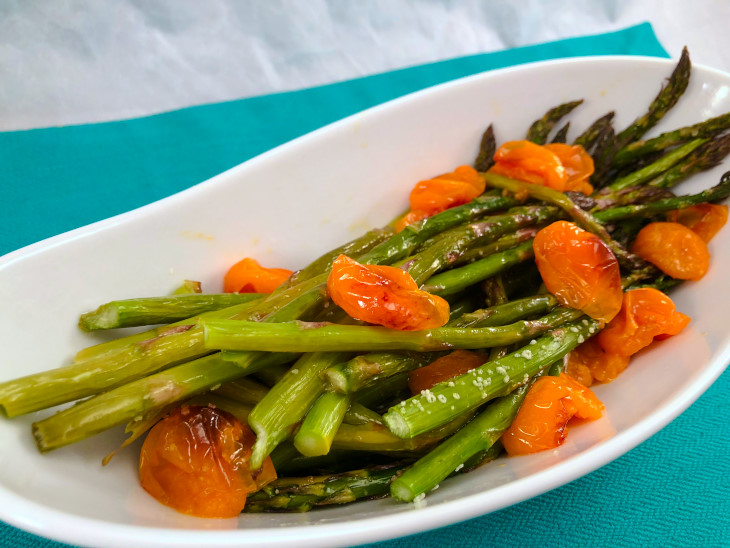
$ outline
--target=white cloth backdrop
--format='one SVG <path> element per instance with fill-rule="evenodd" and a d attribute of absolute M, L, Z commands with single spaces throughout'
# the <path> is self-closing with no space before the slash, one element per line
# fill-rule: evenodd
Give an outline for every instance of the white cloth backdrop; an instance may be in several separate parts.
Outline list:
<path fill-rule="evenodd" d="M 0 0 L 0 131 L 130 118 L 193 105 L 318 85 L 437 60 L 576 36 L 610 31 L 650 20 L 663 44 L 675 58 L 686 43 L 695 62 L 730 71 L 730 0 L 259 0 Z"/>

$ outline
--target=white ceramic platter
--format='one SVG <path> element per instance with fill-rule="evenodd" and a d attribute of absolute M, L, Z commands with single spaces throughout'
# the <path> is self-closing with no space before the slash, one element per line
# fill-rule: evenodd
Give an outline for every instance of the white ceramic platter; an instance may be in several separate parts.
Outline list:
<path fill-rule="evenodd" d="M 580 58 L 543 63 L 477 75 L 419 92 L 343 120 L 269 152 L 182 193 L 134 211 L 24 248 L 0 259 L 0 345 L 3 349 L 0 380 L 63 365 L 77 350 L 95 341 L 75 329 L 78 314 L 111 299 L 167 293 L 185 278 L 201 280 L 206 291 L 219 291 L 224 270 L 241 256 L 254 256 L 266 264 L 295 268 L 370 227 L 383 225 L 406 207 L 408 192 L 416 181 L 472 161 L 484 126 L 493 121 L 499 141 L 523 137 L 528 125 L 552 105 L 582 97 L 587 101 L 571 118 L 571 129 L 581 130 L 600 115 L 615 108 L 617 127 L 623 128 L 646 108 L 674 63 L 645 57 Z M 244 515 L 234 520 L 204 520 L 183 516 L 158 504 L 139 487 L 136 476 L 137 451 L 133 447 L 102 469 L 100 459 L 123 439 L 120 429 L 44 456 L 36 452 L 28 425 L 44 413 L 0 423 L 0 519 L 32 532 L 73 544 L 116 547 L 325 546 L 358 544 L 423 531 L 494 511 L 557 487 L 600 467 L 645 440 L 684 410 L 718 377 L 730 359 L 730 311 L 726 273 L 730 265 L 730 230 L 726 229 L 711 242 L 712 269 L 702 282 L 685 284 L 672 295 L 680 310 L 693 317 L 685 332 L 639 355 L 617 381 L 595 389 L 607 407 L 604 419 L 572 429 L 566 443 L 556 451 L 501 461 L 447 481 L 428 496 L 422 509 L 384 499 L 295 515 Z M 730 110 L 730 75 L 697 66 L 687 93 L 657 130 L 687 125 Z M 722 167 L 696 177 L 682 190 L 711 186 L 718 181 Z"/>

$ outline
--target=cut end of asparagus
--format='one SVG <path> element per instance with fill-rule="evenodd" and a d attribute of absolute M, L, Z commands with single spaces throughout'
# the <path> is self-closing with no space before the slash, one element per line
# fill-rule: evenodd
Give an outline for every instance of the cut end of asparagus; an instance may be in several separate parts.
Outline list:
<path fill-rule="evenodd" d="M 342 371 L 336 368 L 329 368 L 323 372 L 323 380 L 326 384 L 327 388 L 345 394 L 349 393 L 348 388 L 348 382 L 347 378 Z"/>
<path fill-rule="evenodd" d="M 399 479 L 395 479 L 390 486 L 390 493 L 393 498 L 399 501 L 404 502 L 411 502 L 415 499 L 415 494 L 404 482 L 400 482 Z"/>
<path fill-rule="evenodd" d="M 391 410 L 383 416 L 383 420 L 390 431 L 396 436 L 402 439 L 407 439 L 412 437 L 409 425 L 402 416 L 395 411 Z"/>
<path fill-rule="evenodd" d="M 310 435 L 305 435 L 301 436 L 297 435 L 294 440 L 294 445 L 299 452 L 306 457 L 313 457 L 325 455 L 329 453 L 330 445 L 327 441 L 320 436 Z"/>
<path fill-rule="evenodd" d="M 110 329 L 118 326 L 119 318 L 117 309 L 114 305 L 104 304 L 94 311 L 82 314 L 79 320 L 79 328 L 85 331 L 93 331 L 97 330 Z"/>

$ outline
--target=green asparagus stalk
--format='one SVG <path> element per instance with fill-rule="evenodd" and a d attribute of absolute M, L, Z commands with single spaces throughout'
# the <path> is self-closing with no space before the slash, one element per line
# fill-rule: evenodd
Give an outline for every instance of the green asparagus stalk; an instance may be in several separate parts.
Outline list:
<path fill-rule="evenodd" d="M 493 362 L 489 362 L 460 377 L 438 385 L 391 408 L 383 417 L 391 432 L 401 438 L 411 438 L 444 424 L 494 398 L 506 395 L 528 382 L 530 378 L 562 357 L 596 331 L 598 324 L 596 320 L 585 319 L 553 330 L 521 349 Z"/>
<path fill-rule="evenodd" d="M 590 183 L 596 188 L 601 188 L 608 182 L 610 166 L 617 148 L 615 132 L 612 125 L 608 124 L 603 130 L 598 137 L 591 153 L 594 160 L 594 172 L 590 178 Z"/>
<path fill-rule="evenodd" d="M 244 511 L 249 513 L 274 511 L 305 512 L 317 506 L 347 503 L 367 498 L 382 496 L 388 493 L 390 482 L 395 475 L 402 469 L 404 465 L 392 464 L 367 468 L 338 474 L 322 476 L 311 476 L 300 478 L 280 478 L 248 497 Z"/>
<path fill-rule="evenodd" d="M 516 343 L 575 319 L 579 311 L 559 308 L 540 319 L 516 322 L 508 326 L 473 328 L 445 327 L 415 331 L 401 331 L 377 326 L 360 326 L 306 322 L 259 323 L 234 320 L 211 320 L 204 324 L 206 346 L 210 349 L 223 349 L 257 351 L 308 352 L 342 352 L 403 350 L 427 352 L 456 349 L 479 349 Z"/>
<path fill-rule="evenodd" d="M 446 271 L 431 277 L 421 289 L 440 296 L 445 296 L 457 293 L 474 284 L 496 275 L 519 263 L 532 259 L 534 255 L 532 244 L 532 239 L 503 252 L 493 254 L 485 258 L 464 266 Z"/>
<path fill-rule="evenodd" d="M 425 455 L 392 482 L 390 492 L 395 499 L 406 502 L 410 502 L 420 495 L 429 491 L 457 470 L 461 469 L 471 457 L 487 450 L 498 440 L 514 419 L 529 389 L 531 382 L 518 388 L 510 394 L 494 400 L 473 420 L 452 436 Z"/>
<path fill-rule="evenodd" d="M 400 399 L 408 392 L 408 372 L 402 372 L 387 377 L 381 378 L 378 383 L 369 384 L 353 394 L 353 402 L 361 405 L 369 409 L 377 409 L 384 405 Z"/>
<path fill-rule="evenodd" d="M 696 173 L 713 168 L 721 163 L 730 151 L 730 134 L 726 134 L 705 143 L 699 147 L 677 164 L 665 172 L 652 179 L 646 184 L 650 187 L 667 189 L 677 185 L 678 183 Z"/>
<path fill-rule="evenodd" d="M 632 142 L 618 151 L 614 159 L 614 165 L 619 168 L 647 155 L 663 151 L 667 149 L 698 138 L 708 138 L 730 128 L 730 112 L 721 115 L 690 126 L 663 133 L 656 137 L 646 140 Z"/>
<path fill-rule="evenodd" d="M 649 106 L 648 112 L 637 119 L 617 136 L 618 150 L 622 149 L 639 138 L 658 123 L 669 110 L 674 106 L 686 89 L 689 82 L 691 70 L 691 64 L 688 51 L 686 46 L 682 52 L 679 62 L 670 76 L 666 86 L 662 87 L 659 93 Z"/>
<path fill-rule="evenodd" d="M 350 404 L 350 399 L 349 395 L 333 392 L 324 392 L 316 401 L 306 416 L 294 439 L 294 444 L 301 454 L 311 457 L 324 455 L 328 453 L 335 435 L 345 416 Z"/>
<path fill-rule="evenodd" d="M 257 435 L 250 461 L 252 469 L 258 469 L 271 451 L 289 435 L 296 424 L 304 417 L 315 402 L 324 391 L 323 386 L 318 377 L 327 367 L 346 361 L 350 358 L 350 354 L 345 352 L 330 352 L 315 351 L 309 354 L 304 354 L 292 367 L 284 378 L 276 384 L 256 406 L 249 416 L 249 425 Z"/>
<path fill-rule="evenodd" d="M 723 175 L 719 184 L 711 188 L 696 194 L 674 197 L 647 203 L 618 207 L 601 211 L 595 213 L 594 217 L 603 223 L 611 223 L 627 219 L 649 217 L 670 211 L 683 208 L 702 203 L 722 201 L 730 195 L 730 171 Z"/>
<path fill-rule="evenodd" d="M 599 118 L 580 135 L 575 139 L 574 144 L 582 146 L 587 151 L 591 151 L 607 128 L 612 128 L 611 124 L 616 112 L 612 111 Z"/>
<path fill-rule="evenodd" d="M 356 426 L 372 423 L 384 425 L 381 415 L 369 409 L 363 405 L 357 402 L 352 402 L 343 419 L 343 423 Z"/>
<path fill-rule="evenodd" d="M 346 362 L 330 367 L 323 372 L 323 381 L 328 389 L 347 394 L 357 391 L 364 387 L 369 386 L 380 379 L 427 365 L 446 354 L 442 352 L 431 352 L 427 353 L 415 352 L 378 352 L 360 355 Z"/>
<path fill-rule="evenodd" d="M 546 294 L 513 300 L 500 305 L 466 314 L 450 323 L 449 325 L 455 327 L 490 327 L 510 324 L 536 314 L 543 314 L 556 307 L 558 303 L 554 296 Z"/>
<path fill-rule="evenodd" d="M 669 152 L 654 162 L 638 170 L 616 180 L 607 186 L 610 190 L 617 191 L 626 188 L 639 185 L 649 181 L 665 172 L 700 146 L 707 142 L 707 139 L 696 139 L 685 144 Z"/>
<path fill-rule="evenodd" d="M 488 170 L 494 163 L 493 157 L 496 151 L 496 141 L 492 124 L 490 124 L 483 134 L 481 139 L 479 151 L 478 155 L 474 163 L 474 168 L 478 171 L 482 172 Z"/>
<path fill-rule="evenodd" d="M 574 101 L 559 105 L 547 111 L 543 117 L 532 124 L 527 133 L 526 139 L 537 144 L 545 144 L 549 135 L 553 128 L 561 119 L 572 111 L 584 101 L 580 100 Z"/>
<path fill-rule="evenodd" d="M 110 302 L 102 305 L 94 311 L 81 315 L 78 326 L 85 331 L 103 330 L 108 329 L 159 324 L 167 324 L 191 318 L 205 312 L 222 309 L 260 299 L 263 295 L 254 293 L 228 293 L 224 294 L 186 294 L 161 297 L 143 298 L 115 301 Z"/>
<path fill-rule="evenodd" d="M 494 242 L 481 246 L 470 248 L 459 256 L 451 265 L 455 267 L 471 263 L 477 260 L 483 259 L 494 254 L 511 249 L 524 242 L 532 239 L 542 227 L 542 225 L 537 225 L 518 229 L 511 233 L 506 234 Z"/>
<path fill-rule="evenodd" d="M 248 405 L 256 405 L 268 392 L 269 388 L 248 378 L 242 378 L 224 383 L 218 387 L 213 389 L 215 394 L 226 397 L 235 401 Z M 221 359 L 226 359 L 221 354 Z"/>
<path fill-rule="evenodd" d="M 251 361 L 247 369 L 222 359 L 219 354 L 214 354 L 166 370 L 126 384 L 88 399 L 33 424 L 33 434 L 40 452 L 46 452 L 85 439 L 115 426 L 126 423 L 151 411 L 162 409 L 208 390 L 217 384 L 233 380 L 273 363 L 280 363 L 281 354 L 265 354 Z M 216 383 L 211 385 L 211 378 Z"/>

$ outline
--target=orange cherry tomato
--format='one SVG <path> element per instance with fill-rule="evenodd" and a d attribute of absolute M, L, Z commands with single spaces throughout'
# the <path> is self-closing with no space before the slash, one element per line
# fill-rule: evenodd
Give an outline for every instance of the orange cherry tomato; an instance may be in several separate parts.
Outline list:
<path fill-rule="evenodd" d="M 497 174 L 530 183 L 539 184 L 561 191 L 565 191 L 568 178 L 566 170 L 557 154 L 545 147 L 525 140 L 505 142 L 497 151 L 494 156 L 495 164 L 489 171 Z"/>
<path fill-rule="evenodd" d="M 408 384 L 412 394 L 415 395 L 421 393 L 421 391 L 433 388 L 435 385 L 462 375 L 482 365 L 488 361 L 488 357 L 482 354 L 477 353 L 464 350 L 457 350 L 436 360 L 430 364 L 410 372 Z"/>
<path fill-rule="evenodd" d="M 605 351 L 599 343 L 597 337 L 592 337 L 580 345 L 568 355 L 567 373 L 586 386 L 591 386 L 593 379 L 604 383 L 611 382 L 629 365 L 629 357 L 621 354 Z"/>
<path fill-rule="evenodd" d="M 589 155 L 581 145 L 570 145 L 559 143 L 550 143 L 542 146 L 557 155 L 565 169 L 567 178 L 566 183 L 565 190 L 580 192 L 589 195 L 593 193 L 593 187 L 588 181 L 595 170 L 593 158 Z"/>
<path fill-rule="evenodd" d="M 485 188 L 485 182 L 476 170 L 469 166 L 464 165 L 458 167 L 451 173 L 441 175 L 429 180 L 421 181 L 415 185 L 410 195 L 410 207 L 411 211 L 397 222 L 395 227 L 398 232 L 408 225 L 450 208 L 467 203 L 483 193 Z"/>
<path fill-rule="evenodd" d="M 601 417 L 603 405 L 588 387 L 584 386 L 564 372 L 558 377 L 542 377 L 536 381 L 530 389 L 512 424 L 502 436 L 502 442 L 509 456 L 533 453 L 554 448 L 562 444 L 568 433 L 568 423 L 573 417 L 581 419 L 594 420 Z"/>
<path fill-rule="evenodd" d="M 705 203 L 671 212 L 667 215 L 667 220 L 671 222 L 676 222 L 688 227 L 699 236 L 704 242 L 708 243 L 727 222 L 728 218 L 728 206 Z"/>
<path fill-rule="evenodd" d="M 660 340 L 677 334 L 683 330 L 690 321 L 689 317 L 677 311 L 673 301 L 663 293 L 653 288 L 641 288 L 625 292 L 621 309 L 619 313 L 597 337 L 601 347 L 607 352 L 630 356 L 652 343 L 654 339 Z"/>
<path fill-rule="evenodd" d="M 682 224 L 667 222 L 655 222 L 647 225 L 640 230 L 632 246 L 631 251 L 654 265 L 667 275 L 679 279 L 696 281 L 702 278 L 709 269 L 710 255 L 706 243 L 694 232 Z"/>
<path fill-rule="evenodd" d="M 142 447 L 139 466 L 140 481 L 143 488 L 160 502 L 182 513 L 200 517 L 229 518 L 238 516 L 245 505 L 247 494 L 256 491 L 277 477 L 271 460 L 267 458 L 259 471 L 251 471 L 248 464 L 255 437 L 252 431 L 230 414 L 213 407 L 191 406 L 182 406 L 154 426 L 148 434 Z"/>
<path fill-rule="evenodd" d="M 334 262 L 326 284 L 331 299 L 352 318 L 400 330 L 419 330 L 440 327 L 446 324 L 449 318 L 449 303 L 442 298 L 420 290 L 414 280 L 407 272 L 395 267 L 376 265 L 363 265 L 341 254 Z"/>
<path fill-rule="evenodd" d="M 255 259 L 249 258 L 245 258 L 231 267 L 224 277 L 224 292 L 252 293 L 271 293 L 291 276 L 292 271 L 286 269 L 276 268 L 266 268 L 261 266 Z"/>
<path fill-rule="evenodd" d="M 538 231 L 533 244 L 537 266 L 547 290 L 554 295 L 562 305 L 579 309 L 595 319 L 609 321 L 617 314 L 621 307 L 622 295 L 620 272 L 617 259 L 604 242 L 597 236 L 581 229 L 574 224 L 566 221 L 558 221 Z"/>

